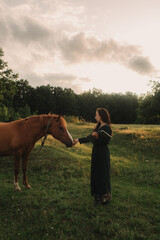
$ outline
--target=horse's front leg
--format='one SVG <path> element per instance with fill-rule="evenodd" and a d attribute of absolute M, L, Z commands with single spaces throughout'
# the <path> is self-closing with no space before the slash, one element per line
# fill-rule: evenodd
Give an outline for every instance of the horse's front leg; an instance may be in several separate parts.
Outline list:
<path fill-rule="evenodd" d="M 22 164 L 23 178 L 23 185 L 24 185 L 26 189 L 32 189 L 30 185 L 28 184 L 27 177 L 27 162 L 29 154 L 30 153 L 26 153 L 22 155 Z"/>
<path fill-rule="evenodd" d="M 19 187 L 18 180 L 19 169 L 21 157 L 21 155 L 22 154 L 18 153 L 14 155 L 14 175 L 15 173 L 14 182 L 14 189 L 17 191 L 21 191 L 21 188 Z"/>

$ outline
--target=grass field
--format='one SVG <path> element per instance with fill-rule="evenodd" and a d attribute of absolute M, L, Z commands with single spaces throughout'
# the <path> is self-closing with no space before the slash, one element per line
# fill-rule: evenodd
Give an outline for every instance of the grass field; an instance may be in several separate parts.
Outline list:
<path fill-rule="evenodd" d="M 111 156 L 111 176 L 112 192 L 113 198 L 109 205 L 105 206 L 94 206 L 94 201 L 90 194 L 90 163 L 92 144 L 78 144 L 72 148 L 67 148 L 62 144 L 49 136 L 46 143 L 40 154 L 38 152 L 40 141 L 36 145 L 30 156 L 28 164 L 28 178 L 33 190 L 25 190 L 22 186 L 22 170 L 19 176 L 19 183 L 22 188 L 22 192 L 14 192 L 13 187 L 13 162 L 12 158 L 0 156 L 0 240 L 50 240 L 83 240 L 87 239 L 108 240 L 112 239 L 117 240 L 139 240 L 143 239 L 150 240 L 160 240 L 160 126 L 130 125 L 113 125 L 113 138 L 109 145 Z M 74 138 L 84 136 L 91 132 L 93 124 L 84 125 L 69 123 L 68 128 Z"/>

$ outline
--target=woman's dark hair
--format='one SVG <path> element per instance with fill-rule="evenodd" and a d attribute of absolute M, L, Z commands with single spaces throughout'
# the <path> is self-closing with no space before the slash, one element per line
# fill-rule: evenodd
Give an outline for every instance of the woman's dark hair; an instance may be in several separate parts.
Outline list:
<path fill-rule="evenodd" d="M 97 108 L 96 111 L 98 111 L 99 114 L 103 122 L 104 122 L 110 126 L 111 128 L 111 122 L 110 115 L 107 109 L 105 108 Z M 100 127 L 100 123 L 97 123 L 97 124 L 94 130 L 98 129 Z"/>

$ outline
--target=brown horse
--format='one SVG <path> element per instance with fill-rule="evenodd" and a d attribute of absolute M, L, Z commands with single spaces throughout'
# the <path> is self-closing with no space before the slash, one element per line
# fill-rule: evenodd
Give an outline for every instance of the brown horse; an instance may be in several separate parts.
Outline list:
<path fill-rule="evenodd" d="M 13 155 L 14 157 L 14 175 L 15 173 L 14 186 L 15 190 L 21 191 L 18 182 L 18 175 L 19 171 L 20 161 L 22 159 L 23 180 L 23 184 L 26 189 L 32 187 L 28 184 L 27 177 L 27 159 L 35 144 L 38 140 L 47 134 L 51 134 L 52 136 L 60 141 L 66 145 L 66 147 L 72 147 L 73 143 L 73 140 L 67 129 L 67 125 L 65 120 L 62 116 L 56 115 L 36 115 L 38 116 L 33 116 L 23 119 L 7 123 L 0 123 L 0 156 L 4 156 Z"/>

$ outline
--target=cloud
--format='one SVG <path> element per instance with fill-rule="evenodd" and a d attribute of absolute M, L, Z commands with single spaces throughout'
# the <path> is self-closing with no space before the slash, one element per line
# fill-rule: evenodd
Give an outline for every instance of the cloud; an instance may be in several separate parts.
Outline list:
<path fill-rule="evenodd" d="M 11 46 L 11 42 L 13 47 L 15 44 L 17 48 L 23 46 L 24 48 L 29 47 L 30 47 L 30 45 L 44 46 L 42 47 L 54 45 L 54 31 L 50 28 L 46 22 L 41 21 L 41 19 L 36 16 L 32 16 L 30 7 L 27 4 L 23 5 L 17 9 L 12 10 L 14 9 L 9 8 L 5 5 L 6 6 L 2 5 L 0 11 L 0 22 L 1 22 L 0 26 L 0 30 L 3 34 L 0 38 L 1 44 L 7 47 Z"/>
<path fill-rule="evenodd" d="M 81 23 L 79 16 L 83 11 L 83 7 L 75 4 L 73 4 L 69 1 L 61 0 L 61 2 L 54 0 L 49 0 L 43 1 L 39 0 L 25 1 L 15 0 L 13 4 L 10 0 L 4 1 L 0 0 L 0 32 L 3 34 L 0 34 L 0 47 L 2 47 L 7 57 L 10 61 L 10 66 L 14 68 L 14 66 L 18 66 L 16 62 L 20 61 L 20 65 L 25 63 L 32 62 L 32 66 L 35 66 L 35 56 L 39 55 L 43 56 L 43 60 L 49 61 L 59 57 L 59 53 L 58 42 L 63 38 L 64 32 L 71 32 L 76 30 Z M 18 68 L 17 71 L 21 71 Z M 15 57 L 17 61 L 15 62 Z M 17 58 L 19 56 L 19 60 Z"/>
<path fill-rule="evenodd" d="M 4 1 L 0 0 L 0 45 L 3 49 L 5 54 L 6 60 L 11 68 L 20 74 L 21 78 L 26 78 L 30 81 L 31 85 L 50 84 L 58 86 L 69 87 L 73 88 L 77 92 L 81 90 L 81 84 L 91 80 L 85 76 L 78 76 L 67 73 L 73 70 L 75 64 L 97 62 L 104 62 L 107 64 L 114 63 L 118 63 L 142 75 L 150 75 L 156 72 L 156 71 L 149 58 L 143 55 L 141 48 L 139 46 L 126 43 L 122 43 L 118 42 L 113 39 L 100 39 L 92 33 L 92 35 L 84 31 L 84 25 L 85 9 L 81 4 L 76 1 L 66 0 L 56 1 L 58 0 L 48 0 L 44 1 L 40 0 L 33 0 L 29 1 L 21 0 L 16 0 L 12 1 L 8 0 Z M 66 69 L 70 66 L 70 70 Z"/>
<path fill-rule="evenodd" d="M 128 67 L 137 72 L 143 75 L 147 74 L 151 74 L 156 72 L 155 68 L 154 67 L 151 63 L 148 57 L 146 57 L 138 56 L 133 58 L 129 61 L 128 66 Z"/>
<path fill-rule="evenodd" d="M 82 78 L 82 77 L 78 79 L 81 80 L 83 82 L 88 82 L 92 81 L 88 78 L 86 77 Z"/>
<path fill-rule="evenodd" d="M 10 24 L 11 33 L 13 38 L 16 39 L 24 44 L 26 41 L 26 43 L 30 43 L 34 42 L 41 43 L 43 44 L 47 42 L 49 37 L 51 36 L 51 34 L 50 30 L 41 23 L 40 22 L 28 17 L 25 17 L 20 20 L 22 21 L 17 23 L 12 21 L 12 19 L 11 19 L 9 24 Z"/>
<path fill-rule="evenodd" d="M 156 70 L 150 61 L 148 57 L 144 57 L 140 47 L 136 45 L 125 44 L 119 43 L 112 39 L 106 40 L 100 40 L 94 36 L 87 36 L 84 32 L 76 34 L 71 37 L 65 36 L 61 42 L 59 43 L 59 47 L 61 51 L 62 56 L 65 61 L 71 64 L 74 64 L 85 61 L 85 62 L 96 61 L 104 61 L 108 63 L 112 63 L 117 62 L 126 66 L 126 67 L 143 75 L 147 75 L 152 74 L 156 72 Z"/>
<path fill-rule="evenodd" d="M 82 91 L 81 86 L 83 83 L 91 81 L 89 78 L 80 78 L 75 75 L 62 73 L 51 73 L 40 75 L 36 73 L 33 72 L 31 73 L 26 74 L 25 78 L 30 82 L 32 82 L 32 86 L 45 85 L 49 84 L 56 87 L 58 86 L 64 88 L 69 88 L 73 89 L 76 93 L 80 93 Z"/>
<path fill-rule="evenodd" d="M 0 38 L 1 43 L 5 46 L 10 43 L 19 42 L 19 44 L 24 46 L 33 44 L 40 45 L 50 51 L 51 49 L 55 48 L 55 42 L 59 41 L 64 32 L 72 32 L 79 28 L 82 24 L 82 20 L 79 16 L 83 13 L 84 10 L 82 6 L 75 3 L 73 5 L 72 1 L 60 0 L 62 1 L 52 0 L 45 0 L 47 1 L 40 0 L 24 1 L 17 0 L 13 1 L 5 0 L 7 1 L 0 0 L 0 30 L 3 34 Z"/>
<path fill-rule="evenodd" d="M 16 0 L 12 1 L 8 0 L 5 0 L 6 4 L 7 4 L 12 7 L 14 7 L 18 5 L 22 5 L 26 3 L 26 0 Z"/>

